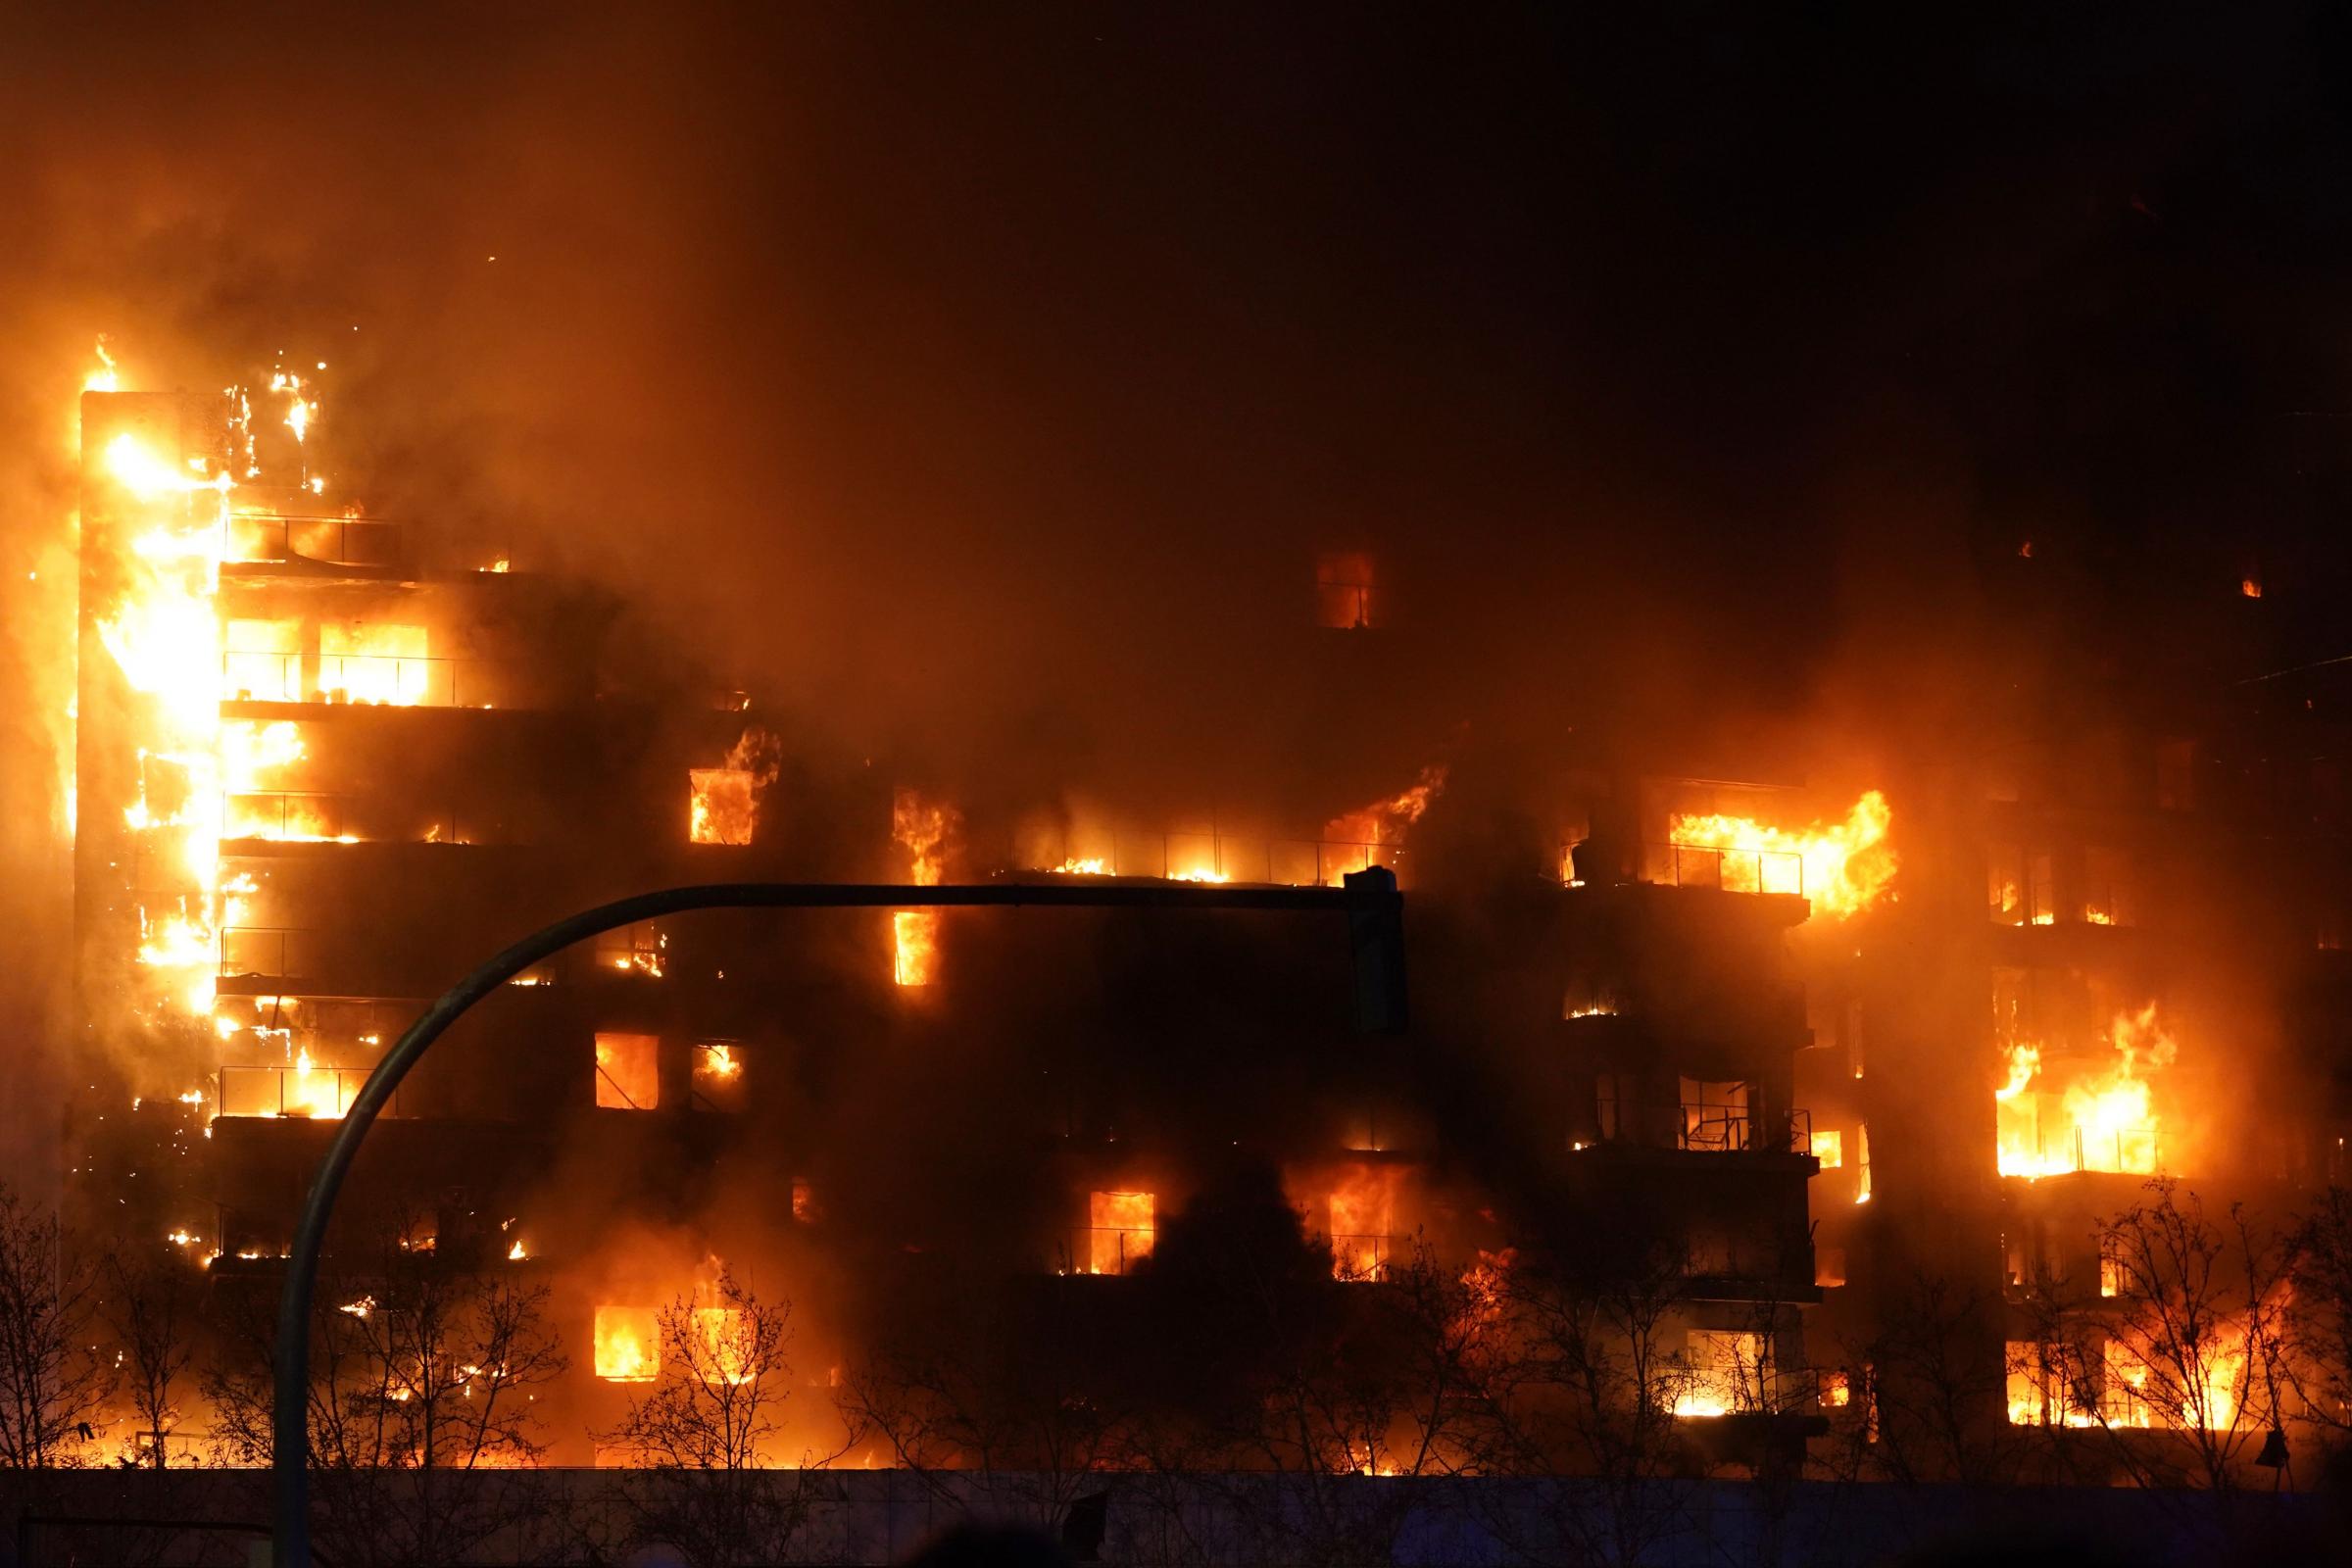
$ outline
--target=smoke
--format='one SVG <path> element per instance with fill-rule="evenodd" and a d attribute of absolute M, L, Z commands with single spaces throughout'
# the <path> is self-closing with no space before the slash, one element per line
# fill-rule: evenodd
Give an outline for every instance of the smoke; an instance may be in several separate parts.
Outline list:
<path fill-rule="evenodd" d="M 2341 127 L 2308 137 L 2261 106 L 2299 82 L 2300 23 L 2245 31 L 2211 95 L 2169 92 L 2207 40 L 2157 28 L 2120 56 L 2069 37 L 2049 64 L 1968 38 L 1889 73 L 1871 37 L 1763 36 L 1699 18 L 1293 19 L 1087 7 L 1006 16 L 784 9 L 763 16 L 413 7 L 375 16 L 22 8 L 6 22 L 0 228 L 0 911 L 14 939 L 0 1029 L 64 1073 L 74 398 L 97 334 L 110 334 L 130 386 L 208 388 L 323 360 L 320 461 L 378 515 L 597 586 L 617 608 L 604 646 L 565 651 L 615 683 L 742 688 L 787 748 L 786 798 L 840 801 L 913 787 L 982 822 L 1111 812 L 1167 826 L 1245 811 L 1311 833 L 1448 763 L 1447 788 L 1411 833 L 1459 889 L 1533 882 L 1613 746 L 1705 777 L 1765 770 L 1842 804 L 1883 784 L 1924 872 L 1952 824 L 1918 807 L 1965 788 L 1984 737 L 2091 647 L 2144 651 L 2162 671 L 2264 668 L 2325 618 L 2342 553 L 2283 522 L 2255 549 L 2299 556 L 2270 641 L 2188 616 L 2123 628 L 2101 574 L 2147 530 L 2186 552 L 2183 509 L 2256 517 L 2259 496 L 2226 476 L 2269 440 L 2230 409 L 2322 407 L 2342 389 L 2299 325 L 2330 254 L 2253 255 L 2283 206 L 2245 171 L 2325 172 Z M 1236 944 L 1160 929 L 1052 954 L 948 922 L 967 976 L 1087 972 L 1058 996 L 1004 996 L 967 1038 L 900 1018 L 859 1019 L 882 1044 L 845 1085 L 818 1169 L 748 1154 L 674 1202 L 736 1264 L 762 1244 L 721 1236 L 731 1193 L 812 1176 L 844 1230 L 906 1248 L 1003 1250 L 1054 1210 L 1009 1123 L 970 1114 L 1087 1061 L 1111 974 L 1173 1007 L 1198 964 L 1245 962 Z M 1221 1089 L 1274 1015 L 1334 1054 L 1331 1022 L 1301 999 L 1345 995 L 1327 959 L 1237 981 L 1196 1081 Z M 1312 626 L 1317 556 L 1367 553 L 1395 625 L 1362 637 Z M 588 1216 L 659 1180 L 561 1152 L 547 1197 Z M 885 949 L 880 929 L 820 938 L 800 929 L 809 996 Z M 44 1171 L 53 1094 L 13 1094 L 5 1146 Z M 1489 956 L 1529 912 L 1503 895 L 1462 916 L 1460 951 Z M 848 1316 L 856 1294 L 791 1250 L 765 1263 Z M 1510 974 L 1461 1014 L 1527 1017 L 1534 977 Z M 1226 1110 L 1207 1090 L 1157 1114 L 1196 1136 Z M 1002 1195 L 976 1233 L 941 1234 L 976 1191 Z M 1140 1007 L 1136 1044 L 1173 1049 L 1176 1030 Z M 882 1170 L 874 1149 L 920 1149 L 919 1170 Z M 783 1028 L 754 1070 L 798 1057 Z M 1262 1106 L 1232 1130 L 1279 1139 Z M 2067 106 L 2086 76 L 2107 112 Z"/>

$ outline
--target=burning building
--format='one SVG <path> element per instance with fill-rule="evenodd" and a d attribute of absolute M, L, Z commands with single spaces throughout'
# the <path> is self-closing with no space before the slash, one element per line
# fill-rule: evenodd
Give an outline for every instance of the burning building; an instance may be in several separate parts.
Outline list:
<path fill-rule="evenodd" d="M 937 1464 L 938 1398 L 1015 1424 L 991 1463 L 1043 1463 L 1026 1391 L 1066 1381 L 1078 1405 L 1179 1411 L 1188 1465 L 1331 1473 L 1576 1468 L 1563 1390 L 1522 1388 L 1569 1325 L 1649 1371 L 1617 1407 L 1657 1474 L 1777 1473 L 1910 1435 L 1917 1414 L 1883 1348 L 1922 1278 L 1980 1305 L 1954 1324 L 1968 1422 L 2067 1433 L 2239 1419 L 2249 1399 L 2243 1355 L 2167 1396 L 2129 1329 L 2086 1316 L 2147 1273 L 2109 1227 L 2149 1177 L 2221 1177 L 2278 1202 L 2341 1173 L 2331 1103 L 2253 1144 L 2229 1063 L 2328 1013 L 2336 928 L 2311 906 L 2253 906 L 2280 866 L 2231 880 L 2222 750 L 2276 731 L 2105 732 L 2079 750 L 2020 741 L 1962 770 L 1940 756 L 1835 790 L 1806 786 L 1806 767 L 1627 725 L 1580 730 L 1532 770 L 1454 738 L 1443 759 L 1286 809 L 1268 801 L 1194 814 L 1067 794 L 956 793 L 788 743 L 792 725 L 685 668 L 616 680 L 597 652 L 610 603 L 497 547 L 370 514 L 311 466 L 318 389 L 290 377 L 214 398 L 101 390 L 84 397 L 76 936 L 87 1037 L 109 1072 L 78 1113 L 77 1200 L 254 1300 L 273 1285 L 308 1173 L 387 1044 L 447 981 L 522 931 L 624 891 L 713 880 L 1328 885 L 1380 866 L 1407 887 L 1415 1016 L 1400 1039 L 1349 1029 L 1346 953 L 1327 930 L 1273 917 L 908 909 L 816 922 L 728 914 L 637 923 L 516 977 L 407 1084 L 371 1137 L 331 1259 L 355 1325 L 379 1316 L 368 1237 L 391 1233 L 406 1257 L 529 1284 L 573 1358 L 541 1368 L 537 1461 L 624 1464 L 646 1451 L 642 1413 L 691 1372 L 706 1389 L 753 1386 L 781 1342 L 749 1281 L 798 1304 L 823 1391 L 744 1451 L 760 1464 L 857 1454 Z M 1314 631 L 1375 658 L 1396 629 L 1387 581 L 1360 551 L 1316 563 Z M 1463 1376 L 1514 1388 L 1474 1410 L 1405 1396 L 1413 1357 L 1405 1302 Z M 1328 1364 L 1383 1389 L 1377 1412 L 1272 1436 L 1234 1410 L 1328 1409 L 1308 1381 Z M 1120 1468 L 1174 1429 L 1091 1431 L 1081 1467 Z M 916 1384 L 906 1368 L 945 1356 L 969 1385 Z M 1187 1378 L 1157 1387 L 1130 1348 L 1150 1344 Z M 1396 1347 L 1376 1370 L 1332 1359 L 1340 1343 Z M 201 1457 L 213 1434 L 197 1416 L 167 1440 Z M 1234 1296 L 1236 1277 L 1287 1281 L 1273 1295 Z M 1236 1356 L 1256 1336 L 1291 1362 Z"/>

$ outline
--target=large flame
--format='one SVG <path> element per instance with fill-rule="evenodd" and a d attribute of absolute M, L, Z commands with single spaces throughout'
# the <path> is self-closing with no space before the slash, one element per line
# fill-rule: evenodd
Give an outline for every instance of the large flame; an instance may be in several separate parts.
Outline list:
<path fill-rule="evenodd" d="M 957 815 L 951 808 L 929 801 L 913 790 L 899 790 L 894 798 L 893 838 L 909 854 L 912 884 L 932 887 L 941 882 L 946 845 L 954 830 Z M 893 914 L 894 980 L 901 987 L 922 987 L 931 984 L 936 968 L 938 947 L 938 917 L 934 910 L 901 910 Z"/>
<path fill-rule="evenodd" d="M 2103 1064 L 2077 1071 L 2059 1091 L 2042 1086 L 2044 1059 L 2040 1045 L 2017 1042 L 2004 1049 L 2006 1082 L 1994 1091 L 1998 1131 L 1997 1169 L 2001 1175 L 2036 1178 L 2082 1170 L 2150 1174 L 2162 1169 L 2158 1114 L 2153 1103 L 2151 1076 L 2172 1065 L 2178 1054 L 2178 1043 L 2159 1021 L 2153 1004 L 2116 1015 L 2108 1031 L 2113 1056 Z"/>
<path fill-rule="evenodd" d="M 1870 908 L 1889 890 L 1897 868 L 1896 857 L 1887 842 L 1892 810 L 1882 791 L 1865 792 L 1842 821 L 1814 824 L 1794 832 L 1761 823 L 1752 818 L 1719 813 L 1674 813 L 1668 828 L 1671 847 L 1718 851 L 1716 874 L 1724 890 L 1750 893 L 1802 894 L 1811 900 L 1816 912 L 1840 919 Z"/>
<path fill-rule="evenodd" d="M 659 1366 L 658 1316 L 654 1308 L 599 1304 L 595 1309 L 593 1331 L 595 1375 L 602 1380 L 620 1382 L 651 1382 Z"/>

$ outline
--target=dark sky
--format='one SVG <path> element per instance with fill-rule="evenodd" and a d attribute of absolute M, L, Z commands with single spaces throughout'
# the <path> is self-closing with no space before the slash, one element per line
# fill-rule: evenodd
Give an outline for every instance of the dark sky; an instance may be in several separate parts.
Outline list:
<path fill-rule="evenodd" d="M 523 556 L 612 583 L 662 635 L 769 690 L 805 732 L 956 770 L 1115 773 L 1139 760 L 1209 797 L 1368 721 L 1394 732 L 1369 773 L 1404 776 L 1462 723 L 1541 729 L 1626 692 L 1721 693 L 1792 711 L 1890 688 L 1942 659 L 1971 608 L 1971 564 L 2026 536 L 2092 586 L 2237 547 L 2311 561 L 2274 575 L 2279 618 L 2323 649 L 2340 621 L 2334 453 L 2347 426 L 2347 128 L 2328 83 L 2345 25 L 2323 7 L 1820 8 L 1766 24 L 1743 8 L 1145 5 L 597 7 L 10 7 L 0 32 L 0 468 L 11 819 L 44 823 L 60 571 L 69 410 L 94 333 L 112 332 L 138 383 L 212 387 L 288 357 L 330 361 L 324 438 L 379 513 L 524 542 Z M 1378 684 L 1298 656 L 1312 554 L 1335 544 L 1374 549 L 1414 625 Z M 16 827 L 11 862 L 39 859 L 41 833 Z"/>

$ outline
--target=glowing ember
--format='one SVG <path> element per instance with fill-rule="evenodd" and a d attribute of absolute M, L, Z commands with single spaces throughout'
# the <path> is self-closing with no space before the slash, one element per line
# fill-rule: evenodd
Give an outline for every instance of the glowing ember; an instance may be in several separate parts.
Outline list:
<path fill-rule="evenodd" d="M 1673 848 L 1714 851 L 1710 872 L 1727 892 L 1806 895 L 1817 913 L 1841 919 L 1871 907 L 1889 890 L 1897 868 L 1896 857 L 1886 842 L 1892 814 L 1883 792 L 1864 793 L 1841 823 L 1818 823 L 1794 832 L 1762 824 L 1751 818 L 1725 814 L 1675 813 L 1669 825 L 1669 842 Z"/>
<path fill-rule="evenodd" d="M 659 1365 L 657 1312 L 652 1308 L 601 1305 L 595 1309 L 593 1333 L 595 1374 L 599 1379 L 616 1382 L 651 1382 Z"/>

